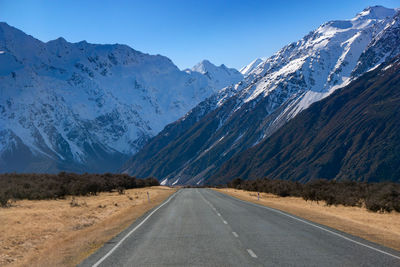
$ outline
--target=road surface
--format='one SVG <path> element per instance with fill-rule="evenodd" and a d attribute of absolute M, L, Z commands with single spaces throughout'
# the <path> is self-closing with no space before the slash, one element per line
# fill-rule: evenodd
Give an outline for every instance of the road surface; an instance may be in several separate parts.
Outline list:
<path fill-rule="evenodd" d="M 159 207 L 145 215 L 130 227 L 108 243 L 83 262 L 80 266 L 400 266 L 400 253 L 367 241 L 302 219 L 273 209 L 242 201 L 209 189 L 181 189 Z"/>

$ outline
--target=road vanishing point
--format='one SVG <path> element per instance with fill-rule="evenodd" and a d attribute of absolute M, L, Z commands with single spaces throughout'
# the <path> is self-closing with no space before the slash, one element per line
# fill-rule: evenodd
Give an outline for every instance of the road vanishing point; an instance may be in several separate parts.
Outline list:
<path fill-rule="evenodd" d="M 78 266 L 242 266 L 400 266 L 400 253 L 396 251 L 351 235 L 300 218 L 281 211 L 237 199 L 210 189 L 181 189 L 160 205 L 137 220 L 127 229 L 110 241 Z"/>

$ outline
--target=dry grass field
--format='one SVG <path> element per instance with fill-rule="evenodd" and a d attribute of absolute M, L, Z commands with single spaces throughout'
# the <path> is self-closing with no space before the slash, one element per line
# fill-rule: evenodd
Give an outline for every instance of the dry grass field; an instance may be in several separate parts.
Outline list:
<path fill-rule="evenodd" d="M 379 213 L 367 211 L 365 208 L 337 206 L 327 206 L 321 202 L 320 203 L 307 201 L 297 197 L 280 197 L 272 194 L 260 193 L 260 200 L 257 200 L 257 193 L 248 191 L 227 188 L 215 190 L 232 196 L 244 200 L 263 205 L 290 213 L 308 220 L 334 228 L 339 230 L 383 245 L 400 251 L 400 213 L 395 212 L 389 213 Z"/>
<path fill-rule="evenodd" d="M 117 192 L 107 193 L 101 193 L 96 196 L 78 197 L 69 197 L 65 199 L 32 201 L 24 200 L 14 202 L 10 208 L 0 208 L 0 266 L 74 266 L 96 250 L 109 240 L 127 227 L 136 219 L 149 210 L 161 203 L 177 190 L 160 186 L 156 187 L 125 190 L 125 195 Z M 147 191 L 150 195 L 150 204 L 147 199 Z"/>

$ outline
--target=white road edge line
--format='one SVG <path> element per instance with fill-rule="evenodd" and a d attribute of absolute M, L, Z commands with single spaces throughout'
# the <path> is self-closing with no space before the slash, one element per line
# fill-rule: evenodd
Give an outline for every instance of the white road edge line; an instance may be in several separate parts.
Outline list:
<path fill-rule="evenodd" d="M 103 261 L 115 251 L 127 238 L 133 233 L 142 225 L 158 210 L 166 204 L 174 197 L 175 197 L 178 191 L 175 193 L 167 200 L 150 213 L 146 218 L 133 229 L 124 236 L 110 251 L 94 264 L 93 263 L 92 267 L 96 267 L 100 265 Z"/>
<path fill-rule="evenodd" d="M 223 220 L 224 225 L 225 224 L 228 224 L 227 221 Z"/>
<path fill-rule="evenodd" d="M 232 232 L 233 235 L 237 238 L 238 238 L 238 234 L 236 232 Z"/>
<path fill-rule="evenodd" d="M 256 258 L 257 258 L 257 256 L 251 249 L 247 249 L 247 251 L 250 255 L 251 257 Z"/>
<path fill-rule="evenodd" d="M 219 213 L 216 214 L 221 217 L 221 214 Z"/>
<path fill-rule="evenodd" d="M 293 219 L 314 227 L 327 232 L 334 235 L 354 243 L 368 248 L 381 253 L 392 257 L 400 260 L 400 257 L 390 253 L 371 246 L 357 241 L 335 232 L 324 228 L 296 217 L 292 216 L 281 211 L 277 210 L 264 206 L 258 205 L 254 203 L 235 198 L 230 196 L 232 198 L 236 200 L 240 201 L 244 203 L 250 204 L 254 206 L 264 208 L 269 210 L 283 215 L 289 217 Z"/>

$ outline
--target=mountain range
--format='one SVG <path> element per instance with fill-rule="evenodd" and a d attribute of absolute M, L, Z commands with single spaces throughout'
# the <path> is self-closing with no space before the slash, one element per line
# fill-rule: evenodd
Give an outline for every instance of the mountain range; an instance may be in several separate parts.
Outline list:
<path fill-rule="evenodd" d="M 259 144 L 229 159 L 210 180 L 214 183 L 226 183 L 234 177 L 240 177 L 244 179 L 253 179 L 263 177 L 299 181 L 304 183 L 314 179 L 321 179 L 349 180 L 365 182 L 400 181 L 400 122 L 399 118 L 400 108 L 400 56 L 399 56 L 354 80 L 347 86 L 338 90 L 326 98 L 313 104 Z"/>
<path fill-rule="evenodd" d="M 126 163 L 123 171 L 142 177 L 153 176 L 161 180 L 163 184 L 207 184 L 219 180 L 215 175 L 225 162 L 264 141 L 294 117 L 312 104 L 330 95 L 338 89 L 342 88 L 367 72 L 399 54 L 399 26 L 400 14 L 398 9 L 390 9 L 379 6 L 368 7 L 351 19 L 331 21 L 323 24 L 300 40 L 284 47 L 271 57 L 263 60 L 257 60 L 241 70 L 245 76 L 243 80 L 218 92 L 200 103 L 179 120 L 167 126 Z"/>
<path fill-rule="evenodd" d="M 42 42 L 5 23 L 0 24 L 0 172 L 123 172 L 139 177 L 155 177 L 165 184 L 207 184 L 224 183 L 235 177 L 247 179 L 265 177 L 296 180 L 304 182 L 318 178 L 366 181 L 396 180 L 398 176 L 398 124 L 395 120 L 399 104 L 397 95 L 400 46 L 400 10 L 375 6 L 364 9 L 352 19 L 328 21 L 299 40 L 285 46 L 269 58 L 257 58 L 238 71 L 224 65 L 216 66 L 205 59 L 190 69 L 180 70 L 166 56 L 144 54 L 125 45 L 90 44 L 86 42 L 71 43 L 61 38 L 47 42 Z"/>
<path fill-rule="evenodd" d="M 122 163 L 135 153 L 152 137 L 162 130 L 164 126 L 178 119 L 203 100 L 227 86 L 239 82 L 244 76 L 236 70 L 222 65 L 218 67 L 207 61 L 202 61 L 190 70 L 181 71 L 166 57 L 159 55 L 148 55 L 121 44 L 107 45 L 92 44 L 85 42 L 71 43 L 61 38 L 44 43 L 5 23 L 0 23 L 0 172 L 55 172 L 62 171 L 93 172 L 118 171 Z"/>

